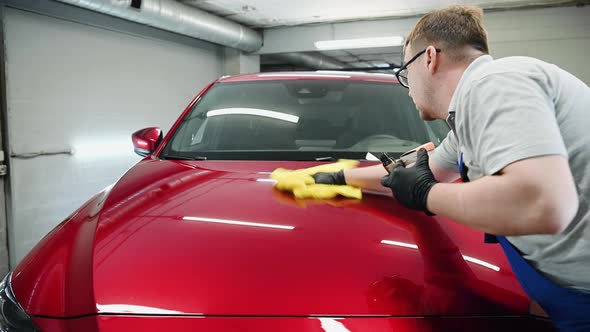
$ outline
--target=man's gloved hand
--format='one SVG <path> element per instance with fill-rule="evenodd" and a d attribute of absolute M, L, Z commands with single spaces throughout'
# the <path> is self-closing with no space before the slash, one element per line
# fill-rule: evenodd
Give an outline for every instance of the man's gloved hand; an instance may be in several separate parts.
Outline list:
<path fill-rule="evenodd" d="M 381 179 L 381 184 L 391 189 L 395 198 L 403 205 L 409 208 L 423 211 L 429 215 L 434 215 L 427 208 L 427 201 L 428 195 L 431 189 L 437 182 L 429 167 L 429 158 L 426 149 L 420 149 L 417 153 L 417 159 L 414 167 L 406 168 L 403 163 L 398 161 L 395 166 L 393 171 L 388 175 Z"/>
<path fill-rule="evenodd" d="M 346 185 L 346 182 L 343 170 L 341 170 L 337 172 L 319 172 L 312 175 L 314 179 L 316 184 L 342 185 Z"/>

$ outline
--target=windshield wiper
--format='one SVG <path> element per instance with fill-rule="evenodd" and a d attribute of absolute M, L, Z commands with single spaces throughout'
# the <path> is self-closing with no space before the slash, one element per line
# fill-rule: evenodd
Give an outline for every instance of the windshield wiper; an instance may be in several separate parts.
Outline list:
<path fill-rule="evenodd" d="M 203 156 L 197 156 L 191 157 L 176 155 L 165 155 L 160 159 L 173 160 L 207 160 L 207 157 Z"/>

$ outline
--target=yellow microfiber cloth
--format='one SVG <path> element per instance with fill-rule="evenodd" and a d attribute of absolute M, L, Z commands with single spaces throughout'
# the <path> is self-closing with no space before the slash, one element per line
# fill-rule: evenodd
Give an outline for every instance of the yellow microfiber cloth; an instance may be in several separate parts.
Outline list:
<path fill-rule="evenodd" d="M 296 198 L 304 199 L 305 198 L 328 199 L 333 198 L 339 195 L 346 197 L 360 199 L 362 198 L 361 189 L 347 185 L 338 185 L 316 184 L 312 175 L 319 172 L 337 172 L 341 170 L 355 168 L 359 162 L 355 160 L 347 160 L 343 159 L 335 163 L 327 164 L 304 169 L 294 170 L 279 168 L 272 172 L 271 178 L 277 181 L 275 187 L 280 190 L 292 192 Z"/>

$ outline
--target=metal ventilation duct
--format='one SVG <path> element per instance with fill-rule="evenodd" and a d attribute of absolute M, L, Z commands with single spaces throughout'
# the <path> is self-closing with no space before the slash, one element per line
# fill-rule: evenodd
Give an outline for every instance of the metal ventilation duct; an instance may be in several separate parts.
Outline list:
<path fill-rule="evenodd" d="M 205 12 L 196 8 L 171 0 L 56 0 L 61 2 L 74 5 L 113 16 L 140 23 L 218 44 L 250 52 L 260 49 L 262 45 L 262 33 L 233 22 Z"/>

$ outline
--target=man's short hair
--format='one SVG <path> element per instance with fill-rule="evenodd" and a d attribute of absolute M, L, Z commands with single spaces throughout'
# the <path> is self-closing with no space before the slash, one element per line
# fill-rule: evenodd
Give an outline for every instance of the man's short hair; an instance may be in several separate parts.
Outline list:
<path fill-rule="evenodd" d="M 416 52 L 430 45 L 434 45 L 438 48 L 443 49 L 454 61 L 462 61 L 468 59 L 463 51 L 468 46 L 478 50 L 485 54 L 489 54 L 487 38 L 487 34 L 483 26 L 483 10 L 477 7 L 462 5 L 453 5 L 446 8 L 435 10 L 427 14 L 420 19 L 407 38 L 405 44 L 405 49 L 409 46 Z"/>

